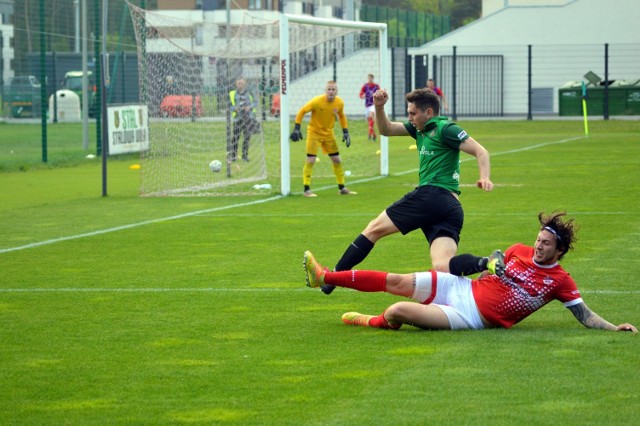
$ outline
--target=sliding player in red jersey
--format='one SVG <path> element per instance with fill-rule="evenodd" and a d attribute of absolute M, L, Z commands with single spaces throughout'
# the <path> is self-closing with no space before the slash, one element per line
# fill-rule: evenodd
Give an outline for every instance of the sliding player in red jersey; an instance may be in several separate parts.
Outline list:
<path fill-rule="evenodd" d="M 326 284 L 350 288 L 365 292 L 384 292 L 412 298 L 419 303 L 403 301 L 393 304 L 378 316 L 349 312 L 342 316 L 343 322 L 350 325 L 365 326 L 387 329 L 397 329 L 406 324 L 425 329 L 463 329 L 508 328 L 521 321 L 553 300 L 559 300 L 586 328 L 637 332 L 637 328 L 629 323 L 614 325 L 590 310 L 584 302 L 574 280 L 558 262 L 573 247 L 576 229 L 572 219 L 563 221 L 564 212 L 556 212 L 550 215 L 540 213 L 538 217 L 541 226 L 534 245 L 515 244 L 507 249 L 503 259 L 494 258 L 487 269 L 493 269 L 494 274 L 483 273 L 478 279 L 471 280 L 465 277 L 434 271 L 399 274 L 376 271 L 361 271 L 355 270 L 332 272 L 320 265 L 309 251 L 305 253 L 305 263 L 307 286 L 316 287 Z"/>

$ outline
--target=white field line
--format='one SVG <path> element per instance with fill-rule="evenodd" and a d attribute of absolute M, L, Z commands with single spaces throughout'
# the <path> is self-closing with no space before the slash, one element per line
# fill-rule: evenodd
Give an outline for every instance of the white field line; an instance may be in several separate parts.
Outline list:
<path fill-rule="evenodd" d="M 284 213 L 272 214 L 266 213 L 257 215 L 253 213 L 239 213 L 219 214 L 213 211 L 212 214 L 200 214 L 200 216 L 221 218 L 224 217 L 259 217 L 267 218 L 276 217 L 280 218 L 289 217 L 335 217 L 335 213 Z M 601 216 L 622 215 L 637 214 L 636 212 L 624 211 L 614 211 L 610 212 L 604 211 L 572 211 L 569 213 L 584 216 Z M 528 212 L 512 213 L 501 212 L 499 215 L 502 217 L 530 217 L 532 212 Z M 371 212 L 361 212 L 359 213 L 341 213 L 340 217 L 371 217 Z M 494 213 L 465 212 L 465 216 L 492 217 L 497 215 Z M 639 233 L 630 235 L 640 235 Z"/>
<path fill-rule="evenodd" d="M 149 220 L 91 232 L 52 239 L 11 248 L 0 249 L 0 254 L 3 253 L 27 249 L 59 242 L 88 237 L 99 235 L 122 230 L 134 228 L 150 224 L 190 217 L 213 212 L 268 202 L 282 198 L 282 196 L 275 196 L 266 199 L 243 203 L 236 204 L 208 209 L 200 210 L 162 218 L 153 219 Z"/>
<path fill-rule="evenodd" d="M 90 232 L 81 234 L 66 236 L 9 248 L 0 249 L 0 254 L 5 253 L 33 248 L 56 243 L 66 241 L 99 235 L 161 222 L 179 219 L 209 213 L 273 201 L 283 198 L 280 196 L 275 196 L 266 199 L 243 203 L 234 204 L 227 206 L 195 211 L 172 216 L 144 221 Z M 508 151 L 500 152 L 490 155 L 495 156 L 522 152 L 551 145 L 561 144 L 572 141 L 583 139 L 583 137 L 575 137 L 558 141 L 548 142 Z M 358 180 L 352 182 L 359 183 L 381 179 L 381 176 Z M 402 175 L 415 172 L 417 168 L 403 172 L 398 173 L 395 175 Z M 461 162 L 469 161 L 473 159 L 472 157 L 461 160 Z M 333 188 L 333 186 L 327 186 L 318 190 Z"/>
<path fill-rule="evenodd" d="M 0 293 L 196 293 L 219 292 L 257 292 L 280 291 L 308 291 L 308 288 L 0 288 Z"/>
<path fill-rule="evenodd" d="M 582 136 L 580 137 L 576 137 L 555 141 L 538 144 L 512 150 L 494 153 L 490 153 L 491 158 L 492 157 L 509 154 L 518 153 L 534 149 L 553 145 L 562 144 L 573 141 L 583 139 L 585 138 Z M 414 169 L 406 171 L 396 174 L 398 175 L 402 175 L 416 172 L 418 169 Z M 470 161 L 476 159 L 473 157 L 468 157 L 461 160 L 460 162 L 465 162 Z"/>
<path fill-rule="evenodd" d="M 211 288 L 206 288 L 0 288 L 0 294 L 5 293 L 207 293 L 262 292 L 293 292 L 312 291 L 307 288 L 287 288 L 283 287 L 277 288 Z M 631 294 L 640 294 L 640 290 L 616 290 L 599 289 L 595 290 L 580 290 L 580 294 L 628 295 Z"/>

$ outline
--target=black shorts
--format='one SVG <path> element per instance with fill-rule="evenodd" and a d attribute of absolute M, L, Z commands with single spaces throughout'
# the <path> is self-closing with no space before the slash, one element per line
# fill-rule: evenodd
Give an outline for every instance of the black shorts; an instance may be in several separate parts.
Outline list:
<path fill-rule="evenodd" d="M 390 219 L 403 235 L 420 228 L 430 244 L 438 237 L 447 236 L 453 238 L 458 244 L 464 220 L 464 213 L 460 202 L 449 190 L 439 187 L 427 185 L 416 188 L 407 194 L 387 208 L 386 212 Z"/>

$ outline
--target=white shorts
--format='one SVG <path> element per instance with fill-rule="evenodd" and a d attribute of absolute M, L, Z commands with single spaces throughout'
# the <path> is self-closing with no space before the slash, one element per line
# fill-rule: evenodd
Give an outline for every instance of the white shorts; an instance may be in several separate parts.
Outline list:
<path fill-rule="evenodd" d="M 373 113 L 375 116 L 375 107 L 376 106 L 372 105 L 368 107 L 365 107 L 365 118 L 368 118 L 369 114 Z"/>
<path fill-rule="evenodd" d="M 416 287 L 412 298 L 421 303 L 432 304 L 437 306 L 442 309 L 447 316 L 452 330 L 465 329 L 480 329 L 484 328 L 477 306 L 473 297 L 471 286 L 471 279 L 464 277 L 455 276 L 447 273 L 436 272 L 436 282 L 433 286 L 432 279 L 432 271 L 416 273 Z"/>

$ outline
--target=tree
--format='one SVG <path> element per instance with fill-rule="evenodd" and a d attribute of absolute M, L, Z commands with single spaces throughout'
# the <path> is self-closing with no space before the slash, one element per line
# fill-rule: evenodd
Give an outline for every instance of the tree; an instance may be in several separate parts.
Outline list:
<path fill-rule="evenodd" d="M 450 16 L 451 20 L 452 30 L 465 25 L 479 18 L 481 14 L 482 5 L 480 0 L 363 0 L 363 4 L 412 10 L 419 12 L 424 12 L 436 15 Z"/>
<path fill-rule="evenodd" d="M 453 6 L 450 12 L 452 29 L 456 29 L 472 22 L 481 17 L 482 7 L 481 0 L 453 0 Z"/>
<path fill-rule="evenodd" d="M 452 0 L 408 0 L 411 4 L 411 9 L 413 10 L 425 12 L 437 15 L 449 15 L 452 4 Z"/>
<path fill-rule="evenodd" d="M 400 9 L 404 9 L 419 10 L 412 7 L 413 0 L 363 0 L 362 3 L 371 6 L 388 7 Z"/>

